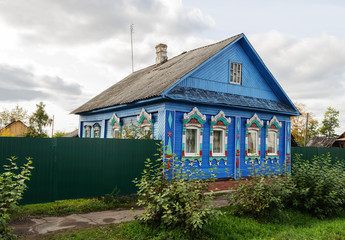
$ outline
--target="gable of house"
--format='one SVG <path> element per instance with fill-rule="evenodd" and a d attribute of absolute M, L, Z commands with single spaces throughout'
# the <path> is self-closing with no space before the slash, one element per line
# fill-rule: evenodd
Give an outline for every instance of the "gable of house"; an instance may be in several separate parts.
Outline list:
<path fill-rule="evenodd" d="M 24 123 L 18 120 L 19 121 L 14 121 L 7 125 L 3 128 L 0 131 L 0 136 L 8 136 L 19 137 L 23 136 L 23 134 L 27 132 L 28 128 Z"/>
<path fill-rule="evenodd" d="M 163 93 L 166 97 L 176 100 L 180 100 L 204 103 L 227 105 L 234 107 L 245 107 L 261 109 L 293 115 L 299 115 L 298 111 L 295 107 L 259 57 L 243 34 L 240 38 L 228 45 L 198 67 L 185 76 L 172 87 Z M 231 63 L 237 63 L 241 64 L 241 84 L 230 83 L 231 67 Z"/>

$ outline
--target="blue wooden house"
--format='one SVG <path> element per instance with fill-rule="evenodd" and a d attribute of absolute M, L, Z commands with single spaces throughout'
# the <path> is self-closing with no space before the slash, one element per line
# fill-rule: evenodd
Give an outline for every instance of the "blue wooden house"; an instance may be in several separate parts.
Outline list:
<path fill-rule="evenodd" d="M 185 52 L 169 60 L 167 58 L 167 46 L 163 44 L 156 45 L 156 64 L 134 72 L 72 112 L 80 116 L 79 136 L 85 138 L 121 138 L 123 126 L 133 121 L 144 131 L 151 130 L 154 138 L 162 141 L 167 147 L 168 154 L 174 154 L 185 163 L 197 168 L 202 168 L 206 173 L 214 163 L 218 166 L 218 177 L 237 177 L 240 171 L 243 177 L 247 175 L 252 162 L 261 166 L 265 163 L 273 167 L 277 162 L 281 165 L 290 164 L 291 128 L 290 117 L 300 114 L 279 84 L 267 68 L 244 34 L 240 34 L 213 44 Z"/>

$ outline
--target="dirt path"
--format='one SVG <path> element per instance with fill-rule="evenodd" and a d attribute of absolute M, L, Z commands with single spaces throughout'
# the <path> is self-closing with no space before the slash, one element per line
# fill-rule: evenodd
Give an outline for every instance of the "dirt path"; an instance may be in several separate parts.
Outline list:
<path fill-rule="evenodd" d="M 143 213 L 143 209 L 137 209 L 133 211 L 129 211 L 128 209 L 122 209 L 117 210 L 113 210 L 80 214 L 74 214 L 66 216 L 60 217 L 48 217 L 20 220 L 11 223 L 10 225 L 12 228 L 14 233 L 23 236 L 34 236 L 44 234 L 61 230 L 66 229 L 81 228 L 91 226 L 99 226 L 109 224 L 125 222 L 134 220 L 134 216 Z M 228 204 L 225 196 L 216 196 L 213 201 L 213 206 L 218 207 L 227 206 Z"/>

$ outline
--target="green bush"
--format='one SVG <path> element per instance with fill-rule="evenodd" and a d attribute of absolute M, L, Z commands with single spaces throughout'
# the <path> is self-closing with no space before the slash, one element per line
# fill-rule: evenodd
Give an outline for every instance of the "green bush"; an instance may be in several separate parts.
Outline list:
<path fill-rule="evenodd" d="M 204 194 L 207 190 L 209 184 L 214 176 L 206 176 L 197 168 L 185 166 L 175 158 L 164 159 L 163 155 L 158 159 L 156 165 L 148 158 L 145 164 L 146 167 L 143 172 L 141 179 L 135 179 L 134 181 L 139 189 L 138 192 L 138 206 L 144 206 L 146 211 L 138 218 L 141 222 L 159 226 L 168 229 L 176 227 L 182 229 L 186 232 L 193 232 L 202 229 L 212 216 L 216 216 L 218 211 L 212 209 L 211 204 L 213 196 Z M 168 163 L 170 167 L 168 172 L 167 169 Z M 211 178 L 205 179 L 207 177 Z"/>
<path fill-rule="evenodd" d="M 251 215 L 257 217 L 264 218 L 280 212 L 284 207 L 284 203 L 290 198 L 293 191 L 294 186 L 291 180 L 291 176 L 281 176 L 272 175 L 268 176 L 257 176 L 246 180 L 242 183 L 240 183 L 236 191 L 231 195 L 229 199 L 229 203 L 234 207 L 234 213 L 238 215 Z"/>
<path fill-rule="evenodd" d="M 14 237 L 8 225 L 8 222 L 10 218 L 10 212 L 15 206 L 22 197 L 23 192 L 27 187 L 24 181 L 28 181 L 31 174 L 31 170 L 33 167 L 31 166 L 32 162 L 30 158 L 27 158 L 27 162 L 21 168 L 19 171 L 15 161 L 16 157 L 12 157 L 8 159 L 10 165 L 4 165 L 4 171 L 0 176 L 0 239 L 13 239 Z"/>
<path fill-rule="evenodd" d="M 290 199 L 294 188 L 291 177 L 286 172 L 282 175 L 278 175 L 281 170 L 278 164 L 273 168 L 264 163 L 259 169 L 253 162 L 249 169 L 251 177 L 241 182 L 236 190 L 229 198 L 229 202 L 233 207 L 234 213 L 238 215 L 251 215 L 257 217 L 264 218 L 280 212 L 285 206 L 284 204 Z"/>
<path fill-rule="evenodd" d="M 312 162 L 302 160 L 300 155 L 296 155 L 296 159 L 293 165 L 292 171 L 293 173 L 293 180 L 296 185 L 296 190 L 293 195 L 292 203 L 293 207 L 320 217 L 330 216 L 338 213 L 344 210 L 345 204 L 345 168 L 344 164 L 336 160 L 333 164 L 329 153 L 328 155 L 315 156 Z"/>

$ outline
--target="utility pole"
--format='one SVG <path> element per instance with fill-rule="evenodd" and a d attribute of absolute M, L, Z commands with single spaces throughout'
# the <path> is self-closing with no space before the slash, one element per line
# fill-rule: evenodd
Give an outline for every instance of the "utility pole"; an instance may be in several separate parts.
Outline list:
<path fill-rule="evenodd" d="M 133 36 L 134 28 L 134 24 L 132 24 L 130 25 L 130 29 L 131 45 L 131 52 L 132 68 L 132 72 L 134 72 L 134 68 L 133 53 Z"/>
<path fill-rule="evenodd" d="M 305 134 L 304 142 L 304 146 L 306 146 L 307 142 L 307 138 L 308 124 L 309 113 L 307 113 L 306 118 Z"/>

